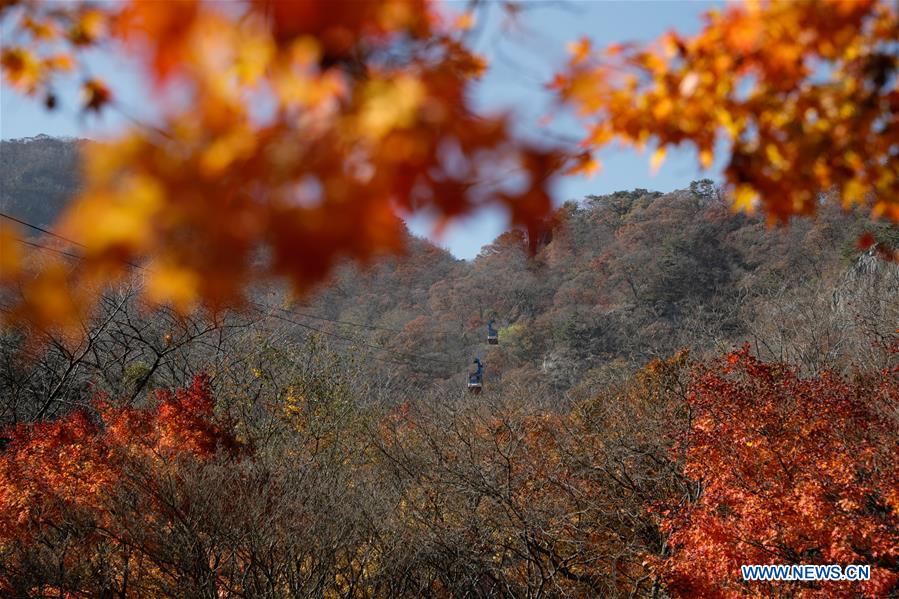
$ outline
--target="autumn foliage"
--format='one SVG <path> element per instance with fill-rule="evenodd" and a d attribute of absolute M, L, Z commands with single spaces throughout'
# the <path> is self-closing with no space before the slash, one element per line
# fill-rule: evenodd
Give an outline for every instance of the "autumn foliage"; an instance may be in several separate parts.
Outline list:
<path fill-rule="evenodd" d="M 0 455 L 0 552 L 4 556 L 0 568 L 0 591 L 18 596 L 44 592 L 42 581 L 48 581 L 45 563 L 59 561 L 53 580 L 75 593 L 117 585 L 126 591 L 128 576 L 137 581 L 164 576 L 158 568 L 139 558 L 137 550 L 150 527 L 165 526 L 180 512 L 190 509 L 190 505 L 173 503 L 166 487 L 180 479 L 189 464 L 211 459 L 219 450 L 235 456 L 239 448 L 227 425 L 217 424 L 208 379 L 198 376 L 191 387 L 173 392 L 159 391 L 151 408 L 117 407 L 98 399 L 94 413 L 78 411 L 56 421 L 19 425 L 7 433 L 6 446 Z M 35 587 L 21 587 L 31 581 Z"/>
<path fill-rule="evenodd" d="M 851 382 L 827 372 L 815 378 L 802 378 L 788 366 L 758 362 L 746 348 L 699 370 L 687 396 L 694 423 L 673 451 L 686 451 L 685 474 L 703 486 L 698 501 L 671 509 L 661 525 L 670 535 L 671 556 L 661 565 L 675 595 L 714 597 L 768 596 L 785 593 L 799 597 L 855 597 L 860 590 L 868 597 L 885 597 L 899 589 L 899 438 L 896 434 L 895 408 L 899 405 L 898 370 L 886 371 L 871 380 Z M 744 583 L 740 575 L 740 564 L 871 564 L 871 581 L 858 584 Z"/>
<path fill-rule="evenodd" d="M 500 595 L 589 596 L 761 597 L 783 592 L 796 596 L 887 596 L 897 590 L 897 476 L 894 410 L 899 393 L 895 370 L 848 380 L 833 374 L 802 378 L 785 365 L 759 362 L 744 349 L 704 365 L 691 363 L 687 352 L 653 362 L 625 383 L 564 409 L 544 409 L 520 401 L 481 401 L 452 409 L 411 401 L 389 409 L 347 408 L 349 388 L 329 379 L 298 380 L 264 402 L 214 402 L 206 378 L 174 393 L 162 392 L 146 408 L 112 407 L 108 401 L 50 423 L 19 425 L 6 433 L 9 442 L 0 457 L 0 583 L 7 594 L 154 596 L 298 596 L 359 597 Z M 861 583 L 743 583 L 738 566 L 747 563 L 812 563 L 871 564 L 872 580 Z M 253 376 L 257 396 L 264 391 L 270 374 Z"/>
<path fill-rule="evenodd" d="M 471 91 L 488 65 L 467 43 L 480 3 L 460 15 L 427 0 L 309 0 L 58 2 L 0 0 L 0 63 L 5 84 L 55 110 L 68 101 L 57 93 L 65 77 L 80 78 L 82 113 L 124 111 L 113 84 L 90 75 L 88 51 L 124 52 L 142 67 L 156 114 L 103 143 L 86 144 L 80 191 L 47 237 L 32 242 L 5 217 L 0 228 L 0 291 L 5 328 L 0 331 L 4 420 L 15 423 L 0 439 L 0 594 L 19 597 L 564 597 L 895 596 L 899 591 L 899 383 L 891 276 L 873 252 L 846 251 L 846 222 L 831 218 L 797 237 L 761 238 L 756 220 L 732 217 L 727 206 L 767 213 L 769 223 L 860 205 L 874 217 L 899 223 L 897 6 L 877 0 L 752 2 L 710 12 L 697 35 L 666 34 L 654 43 L 594 49 L 587 40 L 572 44 L 570 61 L 550 84 L 562 110 L 574 107 L 589 131 L 577 149 L 519 139 L 509 116 L 477 114 Z M 286 279 L 294 296 L 308 292 L 346 262 L 366 264 L 403 251 L 408 237 L 399 215 L 428 209 L 444 223 L 485 206 L 503 207 L 522 232 L 505 233 L 469 266 L 431 247 L 421 266 L 386 263 L 378 305 L 365 302 L 371 283 L 350 269 L 319 297 L 323 316 L 255 302 L 273 279 Z M 562 206 L 557 215 L 573 226 L 550 233 L 553 177 L 598 170 L 596 154 L 613 143 L 654 148 L 653 168 L 676 146 L 692 146 L 703 168 L 725 161 L 725 188 L 704 179 L 673 195 L 636 190 Z M 740 564 L 869 564 L 872 580 L 853 584 L 746 583 Z M 498 312 L 501 343 L 486 350 L 490 380 L 477 400 L 438 385 L 454 376 L 454 351 L 467 353 L 492 309 Z M 685 350 L 661 360 L 686 337 L 708 354 L 767 332 L 763 352 L 797 355 L 802 368 L 761 361 L 745 348 L 702 363 Z M 371 365 L 323 348 L 320 337 L 296 343 L 311 332 L 367 350 Z M 862 237 L 862 250 L 896 238 L 886 228 Z M 823 285 L 799 294 L 798 272 Z M 779 252 L 801 237 L 802 252 Z M 92 385 L 122 394 L 89 394 Z"/>
<path fill-rule="evenodd" d="M 403 228 L 396 211 L 430 208 L 449 218 L 494 201 L 508 206 L 514 224 L 536 228 L 551 206 L 547 188 L 559 161 L 555 152 L 513 140 L 506 118 L 474 114 L 468 93 L 484 62 L 462 44 L 453 20 L 431 3 L 412 0 L 381 2 L 250 2 L 228 5 L 186 1 L 136 2 L 90 8 L 28 2 L 4 5 L 3 19 L 13 21 L 17 36 L 4 45 L 4 74 L 11 85 L 31 95 L 49 94 L 57 71 L 71 68 L 82 47 L 116 42 L 142 60 L 154 83 L 155 100 L 163 113 L 161 124 L 129 131 L 118 140 L 92 148 L 87 158 L 85 188 L 58 230 L 83 245 L 84 262 L 67 279 L 74 292 L 84 281 L 115 281 L 135 262 L 145 262 L 148 299 L 190 309 L 199 298 L 214 306 L 242 299 L 247 282 L 286 275 L 300 292 L 324 278 L 338 259 L 366 260 L 400 250 Z M 96 81 L 85 82 L 86 110 L 116 109 L 114 94 Z M 59 320 L 59 315 L 40 310 L 49 300 L 38 293 L 29 299 L 40 322 Z M 46 47 L 60 48 L 67 64 L 40 58 Z M 498 172 L 514 172 L 519 184 L 512 187 L 495 178 Z"/>
<path fill-rule="evenodd" d="M 285 276 L 299 293 L 325 278 L 339 259 L 365 260 L 402 250 L 402 227 L 396 212 L 430 209 L 446 220 L 492 203 L 507 207 L 513 224 L 529 228 L 533 244 L 551 206 L 549 182 L 571 159 L 573 171 L 593 171 L 595 151 L 616 140 L 642 147 L 655 142 L 654 166 L 659 165 L 668 149 L 685 143 L 695 146 L 704 167 L 723 154 L 736 208 L 752 209 L 758 201 L 774 221 L 814 212 L 820 194 L 834 189 L 845 206 L 862 203 L 894 223 L 897 219 L 895 6 L 886 1 L 777 2 L 736 5 L 708 15 L 703 31 L 692 37 L 672 33 L 647 46 L 617 45 L 595 52 L 587 40 L 572 45 L 573 59 L 552 83 L 563 107 L 574 106 L 591 130 L 578 151 L 516 140 L 506 117 L 476 114 L 469 93 L 487 63 L 467 46 L 465 34 L 479 16 L 477 5 L 460 16 L 424 0 L 346 2 L 261 0 L 224 4 L 193 1 L 58 4 L 26 0 L 3 3 L 0 14 L 9 33 L 2 45 L 3 76 L 9 85 L 54 107 L 64 101 L 54 91 L 60 77 L 81 72 L 84 111 L 121 110 L 110 84 L 90 76 L 82 55 L 97 48 L 126 52 L 144 66 L 160 116 L 151 124 L 140 124 L 88 152 L 85 188 L 58 228 L 84 258 L 74 270 L 44 263 L 24 264 L 12 233 L 2 233 L 4 280 L 24 294 L 12 317 L 46 326 L 73 324 L 103 285 L 120 279 L 134 263 L 143 264 L 148 299 L 187 310 L 202 302 L 215 306 L 241 302 L 248 283 Z M 50 297 L 49 289 L 69 289 L 72 303 Z"/>
<path fill-rule="evenodd" d="M 582 144 L 593 152 L 616 140 L 642 147 L 654 143 L 653 167 L 658 168 L 668 150 L 687 143 L 695 148 L 702 166 L 710 168 L 718 155 L 726 159 L 725 174 L 733 189 L 736 207 L 749 210 L 760 207 L 774 220 L 786 222 L 791 215 L 815 213 L 821 192 L 835 188 L 845 207 L 862 203 L 893 222 L 899 221 L 899 163 L 896 154 L 899 95 L 896 76 L 899 65 L 895 42 L 899 19 L 895 3 L 872 0 L 844 1 L 738 2 L 706 16 L 704 28 L 693 37 L 670 32 L 648 46 L 621 44 L 595 51 L 587 39 L 573 45 L 569 67 L 552 83 L 562 98 L 576 107 L 590 129 Z M 597 166 L 588 152 L 578 167 L 586 170 Z"/>

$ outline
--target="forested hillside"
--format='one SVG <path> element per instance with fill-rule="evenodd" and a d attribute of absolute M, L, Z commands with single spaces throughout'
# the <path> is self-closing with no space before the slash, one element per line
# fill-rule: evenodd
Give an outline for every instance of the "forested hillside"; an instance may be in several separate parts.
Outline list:
<path fill-rule="evenodd" d="M 482 353 L 492 384 L 516 380 L 539 380 L 558 390 L 568 390 L 587 380 L 599 381 L 612 369 L 632 371 L 652 359 L 667 357 L 682 348 L 690 348 L 696 356 L 711 356 L 748 342 L 760 357 L 794 362 L 809 372 L 874 365 L 899 319 L 899 275 L 895 266 L 856 246 L 861 233 L 871 230 L 882 243 L 896 243 L 896 230 L 873 224 L 858 212 L 850 215 L 828 205 L 814 222 L 797 220 L 789 227 L 768 228 L 763 218 L 733 213 L 710 181 L 700 181 L 688 189 L 665 193 L 635 190 L 564 204 L 553 236 L 531 257 L 524 236 L 511 231 L 496 239 L 471 262 L 458 261 L 421 240 L 411 242 L 408 259 L 388 261 L 366 270 L 346 269 L 338 274 L 335 282 L 304 302 L 303 311 L 334 320 L 398 329 L 403 332 L 372 331 L 368 338 L 419 357 L 413 371 L 439 377 L 455 364 Z M 496 316 L 501 345 L 483 346 L 486 323 Z M 325 322 L 316 325 L 341 334 L 360 333 L 357 327 Z"/>
<path fill-rule="evenodd" d="M 0 0 L 0 86 L 16 130 L 103 131 L 103 142 L 36 137 L 0 143 L 0 597 L 78 599 L 486 599 L 899 598 L 899 4 L 883 0 L 713 3 L 713 8 L 586 3 L 393 0 L 76 1 Z M 416 211 L 452 227 L 487 211 L 506 213 L 508 230 L 466 262 L 412 234 L 398 215 Z M 611 187 L 637 188 L 591 196 L 589 176 L 599 173 Z M 656 192 L 639 178 L 647 163 L 659 174 Z M 57 116 L 32 118 L 38 105 Z"/>
<path fill-rule="evenodd" d="M 79 141 L 54 138 L 47 136 L 38 136 L 33 138 L 0 141 L 0 210 L 10 213 L 39 226 L 46 227 L 52 224 L 78 188 L 80 180 L 79 171 Z"/>
<path fill-rule="evenodd" d="M 336 351 L 361 350 L 382 359 L 380 364 L 421 384 L 458 377 L 476 355 L 486 361 L 489 385 L 538 381 L 557 391 L 567 391 L 584 382 L 601 380 L 613 370 L 630 373 L 654 358 L 664 358 L 685 347 L 700 357 L 711 356 L 749 342 L 758 356 L 795 363 L 808 372 L 875 365 L 899 318 L 899 275 L 895 266 L 857 248 L 859 235 L 870 231 L 879 242 L 895 246 L 899 238 L 896 228 L 871 222 L 860 211 L 846 214 L 830 202 L 822 202 L 821 213 L 815 220 L 798 219 L 787 227 L 768 227 L 764 218 L 734 213 L 712 181 L 704 180 L 670 193 L 639 189 L 568 202 L 557 211 L 557 225 L 532 256 L 523 233 L 507 232 L 485 247 L 473 261 L 461 261 L 427 241 L 407 235 L 407 251 L 403 257 L 382 259 L 366 267 L 346 265 L 314 293 L 295 300 L 280 292 L 260 289 L 256 298 L 298 323 L 293 327 L 300 336 L 321 331 Z M 34 224 L 48 226 L 78 187 L 78 142 L 45 138 L 3 142 L 3 211 Z M 500 346 L 485 346 L 486 322 L 495 317 L 501 340 Z"/>
<path fill-rule="evenodd" d="M 328 283 L 295 301 L 281 288 L 257 287 L 241 309 L 182 313 L 141 299 L 145 268 L 135 264 L 127 281 L 100 293 L 98 308 L 75 336 L 37 328 L 6 328 L 0 340 L 0 592 L 10 596 L 383 597 L 661 597 L 791 593 L 801 597 L 838 596 L 847 586 L 762 583 L 733 587 L 740 564 L 809 561 L 872 564 L 872 579 L 853 587 L 851 596 L 884 597 L 898 589 L 896 514 L 899 509 L 896 429 L 899 268 L 856 245 L 862 230 L 895 244 L 897 231 L 823 204 L 818 218 L 772 229 L 759 217 L 733 213 L 711 181 L 701 181 L 668 194 L 640 189 L 566 203 L 558 212 L 558 224 L 531 255 L 525 235 L 506 232 L 469 263 L 408 234 L 406 255 L 338 269 Z M 2 144 L 3 159 L 22 171 L 4 170 L 3 212 L 33 224 L 50 222 L 76 186 L 75 160 L 74 143 L 40 139 Z M 80 260 L 80 247 L 32 229 L 29 241 L 72 264 Z M 466 394 L 465 371 L 475 355 L 487 363 L 482 394 Z M 500 344 L 485 344 L 486 323 L 495 316 Z"/>

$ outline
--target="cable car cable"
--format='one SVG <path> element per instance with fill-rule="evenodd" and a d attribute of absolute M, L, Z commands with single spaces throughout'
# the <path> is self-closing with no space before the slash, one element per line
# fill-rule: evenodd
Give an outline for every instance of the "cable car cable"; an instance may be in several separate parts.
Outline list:
<path fill-rule="evenodd" d="M 381 351 L 392 351 L 399 355 L 404 355 L 413 359 L 426 361 L 447 366 L 456 362 L 454 361 L 443 360 L 400 352 L 392 348 L 377 346 L 316 328 L 300 322 L 270 314 L 272 316 L 302 327 L 346 341 L 351 341 Z M 87 248 L 84 244 L 52 231 L 1 211 L 0 216 L 38 231 L 80 247 Z M 306 314 L 280 307 L 275 308 L 281 311 L 293 315 L 361 328 L 377 329 L 395 332 L 406 332 L 401 330 L 349 322 Z M 33 242 L 24 239 L 16 238 L 16 240 L 26 245 L 52 252 L 79 260 L 86 260 L 85 256 L 72 253 Z M 133 268 L 149 271 L 145 266 L 122 260 L 124 263 Z M 265 305 L 250 299 L 246 301 L 258 308 Z M 393 361 L 391 363 L 402 364 L 412 367 L 409 363 Z"/>

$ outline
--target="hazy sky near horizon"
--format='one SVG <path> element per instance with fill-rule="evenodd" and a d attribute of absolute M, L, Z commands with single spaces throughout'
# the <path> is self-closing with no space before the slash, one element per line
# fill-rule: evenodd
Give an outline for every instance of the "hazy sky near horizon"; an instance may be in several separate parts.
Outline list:
<path fill-rule="evenodd" d="M 597 46 L 626 41 L 648 41 L 671 29 L 686 33 L 696 32 L 702 24 L 701 15 L 721 2 L 651 1 L 584 2 L 524 1 L 526 11 L 516 27 L 509 27 L 497 5 L 491 5 L 472 34 L 475 48 L 489 59 L 491 68 L 475 90 L 475 101 L 484 112 L 512 111 L 521 135 L 536 139 L 579 138 L 582 132 L 578 123 L 555 110 L 552 94 L 544 87 L 567 58 L 566 43 L 588 36 Z M 719 167 L 703 173 L 692 150 L 672 151 L 657 174 L 650 174 L 649 154 L 613 148 L 600 155 L 604 169 L 590 180 L 582 177 L 560 177 L 553 188 L 556 203 L 625 189 L 644 188 L 666 191 L 686 187 L 691 181 L 702 177 L 719 178 Z M 8 139 L 42 135 L 97 138 L 113 135 L 130 125 L 127 117 L 109 112 L 99 117 L 79 115 L 73 107 L 78 99 L 76 81 L 58 89 L 63 109 L 48 114 L 39 101 L 23 98 L 4 84 L 0 90 L 0 137 Z M 425 213 L 406 218 L 411 230 L 450 250 L 457 257 L 470 259 L 507 227 L 506 215 L 499 210 L 488 209 L 450 224 L 439 239 L 432 234 L 432 219 Z M 152 118 L 153 110 L 149 88 L 134 64 L 121 56 L 94 54 L 87 59 L 93 73 L 109 82 L 120 104 L 133 116 L 141 119 Z M 559 115 L 548 125 L 538 124 L 545 115 Z M 447 2 L 451 8 L 465 6 L 460 2 Z"/>

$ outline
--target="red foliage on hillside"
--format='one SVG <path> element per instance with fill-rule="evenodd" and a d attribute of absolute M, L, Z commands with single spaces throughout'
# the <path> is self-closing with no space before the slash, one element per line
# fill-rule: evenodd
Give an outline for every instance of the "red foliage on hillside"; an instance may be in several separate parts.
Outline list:
<path fill-rule="evenodd" d="M 884 370 L 879 378 L 851 381 L 826 373 L 814 378 L 800 378 L 791 367 L 754 360 L 747 347 L 699 371 L 688 396 L 694 422 L 676 450 L 686 449 L 685 474 L 702 484 L 702 494 L 696 503 L 672 511 L 662 525 L 670 533 L 671 557 L 663 564 L 673 591 L 680 596 L 730 597 L 765 596 L 788 591 L 799 597 L 856 596 L 860 588 L 869 597 L 882 597 L 899 589 L 899 442 L 896 432 L 895 407 L 899 405 L 898 369 Z M 871 581 L 859 584 L 742 583 L 740 564 L 804 564 L 871 564 Z"/>

